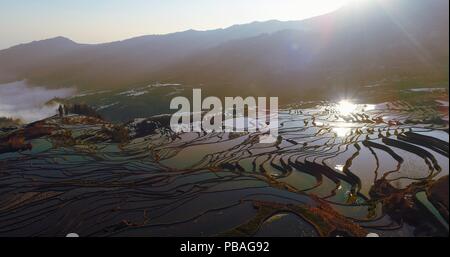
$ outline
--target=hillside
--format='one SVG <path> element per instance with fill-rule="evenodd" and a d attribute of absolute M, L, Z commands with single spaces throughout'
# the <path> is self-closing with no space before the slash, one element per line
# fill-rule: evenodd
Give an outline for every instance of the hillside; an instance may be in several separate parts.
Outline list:
<path fill-rule="evenodd" d="M 129 87 L 156 81 L 200 85 L 204 85 L 215 93 L 224 93 L 226 89 L 233 91 L 247 88 L 248 93 L 270 94 L 275 89 L 280 93 L 291 94 L 292 90 L 316 89 L 321 91 L 325 88 L 338 90 L 382 80 L 448 81 L 449 34 L 448 19 L 448 0 L 371 0 L 363 4 L 346 6 L 332 13 L 301 21 L 282 22 L 278 21 L 258 22 L 210 31 L 188 31 L 164 35 L 145 36 L 117 42 L 95 45 L 84 45 L 75 43 L 65 38 L 57 38 L 29 43 L 0 51 L 0 83 L 25 79 L 35 84 L 50 86 L 74 86 L 84 89 L 97 89 Z"/>

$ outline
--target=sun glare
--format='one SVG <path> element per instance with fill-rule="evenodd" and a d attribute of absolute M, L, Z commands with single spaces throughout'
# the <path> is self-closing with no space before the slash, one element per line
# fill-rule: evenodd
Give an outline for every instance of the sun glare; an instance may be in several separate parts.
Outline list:
<path fill-rule="evenodd" d="M 355 111 L 358 105 L 354 104 L 348 100 L 343 100 L 339 102 L 336 108 L 339 113 L 343 115 L 349 115 Z"/>
<path fill-rule="evenodd" d="M 311 17 L 331 12 L 336 10 L 342 7 L 350 5 L 359 5 L 363 2 L 369 0 L 317 0 L 313 1 L 309 0 L 293 0 L 289 1 L 286 1 L 291 3 L 292 8 L 288 10 L 279 10 L 281 19 L 285 19 L 288 17 L 292 17 L 289 19 L 303 19 L 300 17 Z"/>

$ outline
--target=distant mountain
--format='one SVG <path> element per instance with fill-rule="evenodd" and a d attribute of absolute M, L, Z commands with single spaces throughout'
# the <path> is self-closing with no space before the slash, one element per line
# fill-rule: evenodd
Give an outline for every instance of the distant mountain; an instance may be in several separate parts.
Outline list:
<path fill-rule="evenodd" d="M 197 85 L 201 84 L 217 93 L 226 90 L 253 93 L 258 91 L 269 93 L 276 89 L 279 93 L 308 88 L 323 91 L 323 89 L 350 87 L 377 80 L 407 78 L 415 79 L 448 80 L 449 36 L 449 0 L 368 0 L 359 4 L 348 5 L 332 13 L 302 21 L 282 22 L 278 21 L 258 22 L 210 31 L 188 31 L 164 35 L 145 36 L 117 42 L 95 45 L 81 45 L 64 38 L 57 38 L 25 44 L 0 51 L 0 82 L 22 79 L 27 79 L 36 84 L 63 86 L 75 86 L 83 88 L 110 88 L 125 87 L 153 81 L 178 82 Z"/>
<path fill-rule="evenodd" d="M 329 14 L 307 20 L 302 24 L 303 30 L 286 30 L 225 43 L 213 48 L 206 50 L 167 69 L 162 74 L 165 79 L 197 84 L 217 85 L 217 91 L 223 90 L 225 84 L 231 91 L 248 89 L 246 93 L 259 92 L 263 94 L 283 93 L 292 94 L 294 90 L 305 93 L 305 88 L 312 89 L 311 93 L 323 92 L 324 89 L 344 89 L 385 79 L 401 79 L 429 81 L 448 81 L 449 37 L 449 0 L 400 0 L 384 1 L 380 0 L 366 3 L 360 6 L 351 5 Z"/>
<path fill-rule="evenodd" d="M 11 82 L 19 80 L 23 78 L 30 78 L 33 73 L 37 74 L 43 71 L 46 66 L 51 63 L 57 63 L 62 57 L 70 55 L 73 51 L 82 47 L 82 46 L 64 37 L 55 38 L 39 41 L 34 41 L 28 44 L 23 44 L 0 51 L 0 82 Z"/>
<path fill-rule="evenodd" d="M 61 37 L 24 44 L 0 51 L 0 83 L 15 80 L 28 79 L 37 84 L 75 86 L 86 88 L 95 87 L 99 88 L 112 87 L 122 87 L 152 79 L 150 74 L 168 65 L 173 64 L 190 55 L 232 40 L 251 37 L 264 33 L 270 33 L 284 29 L 301 29 L 301 22 L 294 21 L 290 22 L 268 21 L 234 26 L 224 29 L 205 31 L 198 31 L 192 30 L 164 35 L 153 35 L 138 37 L 122 41 L 95 45 L 82 45 Z"/>

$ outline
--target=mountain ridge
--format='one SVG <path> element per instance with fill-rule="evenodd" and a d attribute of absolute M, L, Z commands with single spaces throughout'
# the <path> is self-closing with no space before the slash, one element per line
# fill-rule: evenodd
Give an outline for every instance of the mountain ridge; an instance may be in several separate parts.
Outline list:
<path fill-rule="evenodd" d="M 205 85 L 221 89 L 225 87 L 248 88 L 252 90 L 272 91 L 276 88 L 285 90 L 311 88 L 321 86 L 340 87 L 388 78 L 419 76 L 448 81 L 448 21 L 448 0 L 430 0 L 425 3 L 419 0 L 369 1 L 365 7 L 346 6 L 330 13 L 299 21 L 280 21 L 274 20 L 231 26 L 227 28 L 204 31 L 190 30 L 163 35 L 149 35 L 103 44 L 78 44 L 69 39 L 62 37 L 21 45 L 0 51 L 0 82 L 25 79 L 35 84 L 51 86 L 74 86 L 84 89 L 122 88 L 155 81 Z"/>

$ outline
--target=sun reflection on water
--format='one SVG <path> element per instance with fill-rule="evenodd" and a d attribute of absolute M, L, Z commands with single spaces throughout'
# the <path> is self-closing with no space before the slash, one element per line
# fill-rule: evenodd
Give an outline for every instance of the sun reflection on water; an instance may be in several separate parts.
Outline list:
<path fill-rule="evenodd" d="M 339 164 L 335 166 L 335 169 L 342 172 L 344 167 L 344 165 Z"/>
<path fill-rule="evenodd" d="M 352 129 L 348 127 L 341 127 L 337 126 L 337 127 L 332 128 L 332 131 L 339 137 L 345 137 L 351 134 Z"/>
<path fill-rule="evenodd" d="M 336 107 L 336 110 L 342 115 L 349 115 L 356 111 L 357 107 L 357 105 L 348 100 L 341 100 Z"/>
<path fill-rule="evenodd" d="M 376 110 L 376 105 L 372 104 L 356 104 L 349 100 L 345 99 L 346 100 L 342 100 L 335 105 L 335 110 L 340 116 L 336 123 L 332 126 L 332 130 L 336 135 L 336 136 L 341 138 L 346 137 L 350 135 L 354 132 L 355 127 L 353 123 L 353 120 L 349 120 L 344 117 L 349 116 L 356 113 L 361 114 L 359 113 L 364 113 Z"/>

